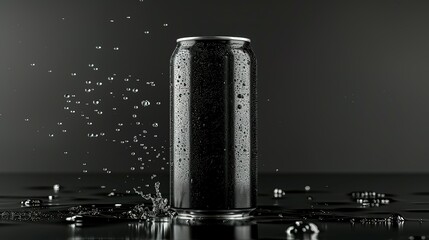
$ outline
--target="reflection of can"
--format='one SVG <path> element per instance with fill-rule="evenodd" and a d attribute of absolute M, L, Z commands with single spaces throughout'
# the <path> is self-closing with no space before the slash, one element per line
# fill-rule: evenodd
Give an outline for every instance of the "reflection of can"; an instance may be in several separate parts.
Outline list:
<path fill-rule="evenodd" d="M 256 59 L 250 47 L 250 40 L 245 38 L 217 36 L 213 37 L 194 37 L 177 39 L 177 46 L 170 60 L 171 100 L 170 146 L 171 156 L 171 169 L 170 198 L 171 207 L 181 216 L 222 217 L 236 217 L 245 216 L 256 207 L 257 178 L 256 103 Z"/>

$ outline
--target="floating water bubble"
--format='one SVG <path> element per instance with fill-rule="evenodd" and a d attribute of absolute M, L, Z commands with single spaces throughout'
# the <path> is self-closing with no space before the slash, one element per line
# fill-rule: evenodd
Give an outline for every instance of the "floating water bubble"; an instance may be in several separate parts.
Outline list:
<path fill-rule="evenodd" d="M 74 72 L 70 74 L 72 75 L 70 76 L 76 76 L 78 74 Z"/>
<path fill-rule="evenodd" d="M 134 118 L 137 118 L 137 115 L 136 114 L 132 114 L 133 119 Z"/>
<path fill-rule="evenodd" d="M 114 47 L 113 50 L 118 51 L 119 49 L 119 47 Z"/>
<path fill-rule="evenodd" d="M 124 95 L 123 100 L 128 100 L 128 98 L 129 97 L 125 96 Z"/>
<path fill-rule="evenodd" d="M 100 100 L 93 100 L 93 104 L 96 105 L 98 105 L 100 102 Z"/>
<path fill-rule="evenodd" d="M 161 102 L 159 101 L 155 103 L 157 104 L 155 105 L 161 105 Z"/>
<path fill-rule="evenodd" d="M 423 235 L 419 236 L 410 236 L 409 235 L 408 240 L 424 240 L 429 239 L 427 236 Z"/>
<path fill-rule="evenodd" d="M 48 73 L 52 73 L 52 70 L 48 70 Z"/>
<path fill-rule="evenodd" d="M 112 19 L 108 20 L 112 23 L 114 22 L 114 19 Z"/>
<path fill-rule="evenodd" d="M 94 71 L 98 71 L 100 69 L 98 67 L 94 67 L 93 69 Z"/>
<path fill-rule="evenodd" d="M 36 64 L 34 63 L 32 63 L 29 65 L 34 67 Z"/>
<path fill-rule="evenodd" d="M 136 109 L 140 108 L 136 105 L 132 108 Z"/>
<path fill-rule="evenodd" d="M 282 189 L 276 188 L 275 188 L 273 192 L 273 197 L 276 198 L 284 198 L 282 197 L 286 194 L 285 193 Z"/>
<path fill-rule="evenodd" d="M 154 127 L 158 127 L 158 122 L 157 124 L 156 122 L 151 125 Z"/>
<path fill-rule="evenodd" d="M 310 191 L 311 189 L 311 187 L 309 186 L 305 186 L 304 190 L 305 188 L 305 191 Z"/>
<path fill-rule="evenodd" d="M 131 16 L 126 16 L 127 19 L 131 19 Z"/>
<path fill-rule="evenodd" d="M 90 138 L 97 138 L 98 136 L 98 134 L 94 133 L 89 133 L 86 135 Z"/>
<path fill-rule="evenodd" d="M 27 122 L 30 120 L 27 118 L 25 119 L 23 120 Z"/>
<path fill-rule="evenodd" d="M 84 166 L 86 166 L 88 164 L 84 162 L 84 163 L 81 164 Z"/>
<path fill-rule="evenodd" d="M 169 25 L 166 23 L 164 23 L 163 26 L 166 27 Z"/>
<path fill-rule="evenodd" d="M 297 237 L 305 235 L 316 235 L 320 232 L 316 224 L 310 222 L 296 221 L 293 225 L 289 226 L 286 231 L 288 238 L 297 239 L 294 237 Z M 311 238 L 305 237 L 301 239 L 314 239 L 316 238 Z M 302 238 L 297 238 L 300 239 Z"/>
<path fill-rule="evenodd" d="M 63 152 L 64 155 L 68 155 L 68 152 L 66 151 Z"/>
<path fill-rule="evenodd" d="M 149 34 L 151 32 L 147 31 L 144 31 L 145 34 Z"/>
<path fill-rule="evenodd" d="M 54 135 L 55 134 L 51 133 L 47 135 L 50 137 L 54 137 Z"/>
<path fill-rule="evenodd" d="M 94 67 L 96 65 L 89 63 L 91 64 L 88 64 L 89 67 Z"/>
<path fill-rule="evenodd" d="M 386 219 L 387 222 L 396 223 L 403 223 L 405 220 L 405 218 L 401 215 L 397 213 L 395 213 L 393 214 Z"/>
<path fill-rule="evenodd" d="M 21 206 L 24 207 L 37 207 L 42 205 L 43 203 L 44 202 L 40 199 L 29 199 L 21 201 Z"/>
<path fill-rule="evenodd" d="M 69 94 L 64 94 L 64 98 L 70 98 L 71 95 Z"/>
<path fill-rule="evenodd" d="M 82 170 L 83 173 L 87 173 L 89 171 L 85 169 L 86 170 Z"/>
<path fill-rule="evenodd" d="M 107 78 L 109 81 L 113 81 L 114 79 L 114 77 L 109 77 Z"/>
<path fill-rule="evenodd" d="M 359 204 L 363 207 L 378 207 L 382 205 L 386 205 L 390 203 L 392 199 L 386 197 L 386 194 L 382 193 L 378 193 L 373 191 L 365 191 L 361 192 L 353 192 L 349 194 L 354 201 Z"/>
<path fill-rule="evenodd" d="M 135 167 L 131 167 L 130 170 L 133 171 L 135 170 Z"/>
<path fill-rule="evenodd" d="M 56 192 L 58 192 L 61 188 L 62 187 L 58 184 L 54 184 L 53 186 L 53 190 Z"/>
<path fill-rule="evenodd" d="M 101 47 L 103 46 L 97 46 L 94 48 L 99 49 L 103 48 Z"/>
<path fill-rule="evenodd" d="M 133 93 L 137 93 L 138 91 L 138 89 L 137 88 L 133 88 L 132 91 Z"/>
<path fill-rule="evenodd" d="M 150 102 L 148 100 L 144 100 L 140 103 L 145 107 L 146 107 L 150 105 Z"/>
<path fill-rule="evenodd" d="M 93 123 L 91 122 L 87 122 L 87 125 L 93 125 Z"/>

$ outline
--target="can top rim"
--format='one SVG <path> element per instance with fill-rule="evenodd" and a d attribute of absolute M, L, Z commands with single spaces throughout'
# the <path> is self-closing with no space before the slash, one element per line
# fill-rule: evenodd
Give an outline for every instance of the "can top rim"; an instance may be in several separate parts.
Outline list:
<path fill-rule="evenodd" d="M 224 36 L 196 36 L 194 37 L 187 37 L 179 38 L 175 41 L 178 42 L 184 41 L 201 40 L 236 40 L 240 41 L 251 42 L 249 38 L 240 37 Z"/>

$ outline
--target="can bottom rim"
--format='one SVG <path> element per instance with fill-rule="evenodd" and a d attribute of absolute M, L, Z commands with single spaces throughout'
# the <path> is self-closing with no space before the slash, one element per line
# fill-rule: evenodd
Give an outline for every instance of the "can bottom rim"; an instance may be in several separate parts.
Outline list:
<path fill-rule="evenodd" d="M 245 220 L 252 219 L 253 215 L 250 213 L 256 209 L 254 208 L 241 209 L 225 210 L 199 210 L 191 209 L 171 208 L 177 214 L 174 218 L 183 219 L 188 219 L 190 220 L 195 219 L 202 220 L 206 219 L 237 220 Z"/>

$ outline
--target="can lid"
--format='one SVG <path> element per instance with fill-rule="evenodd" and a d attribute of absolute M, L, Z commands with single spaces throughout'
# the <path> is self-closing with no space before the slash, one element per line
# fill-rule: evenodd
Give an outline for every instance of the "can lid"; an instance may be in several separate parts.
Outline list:
<path fill-rule="evenodd" d="M 177 39 L 177 42 L 185 41 L 200 40 L 234 40 L 250 42 L 250 39 L 242 37 L 223 36 L 196 36 L 194 37 L 185 37 Z"/>

